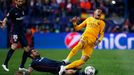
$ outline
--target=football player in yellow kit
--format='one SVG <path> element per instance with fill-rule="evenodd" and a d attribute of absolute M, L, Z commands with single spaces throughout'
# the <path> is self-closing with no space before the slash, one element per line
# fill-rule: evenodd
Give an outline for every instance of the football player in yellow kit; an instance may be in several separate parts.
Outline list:
<path fill-rule="evenodd" d="M 67 57 L 64 61 L 65 63 L 69 62 L 70 58 L 71 58 L 76 54 L 78 50 L 81 50 L 82 51 L 82 55 L 80 59 L 72 62 L 72 63 L 69 64 L 65 66 L 61 66 L 61 68 L 59 72 L 59 75 L 62 75 L 65 70 L 68 69 L 80 66 L 84 64 L 90 57 L 93 51 L 94 47 L 100 43 L 104 36 L 105 21 L 104 23 L 103 19 L 104 21 L 104 10 L 100 8 L 97 8 L 94 12 L 94 13 L 93 17 L 89 17 L 83 21 L 80 25 L 77 25 L 78 19 L 78 17 L 74 17 L 72 20 L 75 30 L 79 31 L 80 30 L 85 27 L 85 29 L 84 33 L 83 33 L 81 38 L 79 42 L 71 51 Z M 99 38 L 97 37 L 100 36 Z"/>

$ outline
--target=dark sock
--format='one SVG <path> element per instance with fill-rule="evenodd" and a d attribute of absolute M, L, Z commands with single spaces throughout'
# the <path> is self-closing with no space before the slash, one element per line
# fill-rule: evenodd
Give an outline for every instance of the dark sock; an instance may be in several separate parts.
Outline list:
<path fill-rule="evenodd" d="M 26 52 L 24 51 L 21 63 L 20 68 L 24 68 L 24 64 L 25 64 L 28 56 L 28 52 Z"/>
<path fill-rule="evenodd" d="M 14 50 L 12 49 L 10 49 L 7 54 L 4 64 L 4 66 L 5 64 L 7 68 L 8 67 L 8 63 L 14 52 Z"/>

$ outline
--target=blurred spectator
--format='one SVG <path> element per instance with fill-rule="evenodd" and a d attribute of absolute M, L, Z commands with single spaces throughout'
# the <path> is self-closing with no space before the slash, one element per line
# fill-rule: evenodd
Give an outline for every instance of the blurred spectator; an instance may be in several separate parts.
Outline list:
<path fill-rule="evenodd" d="M 112 29 L 112 33 L 120 33 L 121 31 L 121 29 L 118 25 L 116 26 Z"/>
<path fill-rule="evenodd" d="M 50 0 L 43 0 L 43 11 L 44 15 L 43 16 L 45 17 L 49 17 L 52 13 L 51 14 L 51 9 Z"/>
<path fill-rule="evenodd" d="M 63 0 L 56 0 L 58 4 L 59 5 L 62 1 Z"/>
<path fill-rule="evenodd" d="M 126 19 L 124 16 L 125 10 L 124 10 L 127 3 L 123 3 L 126 1 L 124 0 L 114 0 L 115 2 L 116 3 L 112 3 L 113 0 L 26 0 L 26 6 L 28 14 L 27 15 L 25 21 L 26 26 L 29 28 L 33 29 L 33 27 L 36 28 L 36 32 L 40 31 L 43 32 L 54 32 L 58 33 L 63 32 L 67 32 L 74 31 L 72 24 L 70 21 L 71 18 L 75 16 L 81 17 L 81 21 L 88 17 L 92 16 L 93 12 L 92 11 L 98 7 L 105 9 L 106 13 L 106 32 L 110 33 L 111 32 L 134 32 L 134 21 L 133 17 L 134 17 L 133 13 L 134 9 L 133 10 L 133 5 L 131 5 L 131 1 L 129 0 L 128 6 L 128 10 L 129 16 L 127 13 L 128 17 L 128 21 L 124 20 Z M 14 6 L 14 1 L 16 0 L 0 0 L 0 19 L 4 19 L 1 17 L 5 16 L 6 12 L 13 6 Z M 119 29 L 117 28 L 122 27 Z M 35 32 L 34 29 L 33 32 Z M 130 23 L 127 23 L 128 22 Z"/>
<path fill-rule="evenodd" d="M 67 4 L 66 7 L 68 16 L 71 16 L 72 14 L 73 9 L 72 8 L 72 4 L 70 0 L 67 0 Z"/>
<path fill-rule="evenodd" d="M 90 10 L 91 8 L 91 2 L 87 0 L 80 0 L 80 8 L 83 10 Z"/>
<path fill-rule="evenodd" d="M 134 26 L 133 24 L 130 28 L 130 32 L 134 33 Z"/>
<path fill-rule="evenodd" d="M 51 5 L 50 3 L 51 7 L 52 15 L 50 15 L 54 18 L 58 17 L 60 13 L 59 9 L 59 5 L 58 5 L 56 0 L 52 0 Z"/>
<path fill-rule="evenodd" d="M 127 18 L 122 28 L 123 32 L 128 33 L 129 31 L 129 25 L 130 27 L 129 23 L 130 24 L 128 19 Z"/>
<path fill-rule="evenodd" d="M 31 47 L 33 47 L 33 35 L 31 29 L 27 29 L 26 32 L 26 37 L 28 41 L 28 45 Z"/>

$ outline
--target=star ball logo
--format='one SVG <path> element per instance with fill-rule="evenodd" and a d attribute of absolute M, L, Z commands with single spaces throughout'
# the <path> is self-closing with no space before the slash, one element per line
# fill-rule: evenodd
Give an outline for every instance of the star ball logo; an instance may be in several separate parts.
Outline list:
<path fill-rule="evenodd" d="M 78 44 L 79 41 L 81 37 L 81 34 L 76 32 L 70 32 L 72 33 L 67 34 L 65 38 L 65 43 L 66 47 L 71 49 Z"/>

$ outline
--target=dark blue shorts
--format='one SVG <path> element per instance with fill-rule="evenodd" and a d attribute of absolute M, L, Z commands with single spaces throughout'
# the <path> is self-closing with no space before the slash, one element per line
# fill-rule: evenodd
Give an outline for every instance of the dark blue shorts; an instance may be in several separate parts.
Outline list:
<path fill-rule="evenodd" d="M 23 47 L 27 47 L 28 46 L 28 42 L 26 38 L 25 34 L 21 34 L 23 33 L 19 34 L 13 33 L 12 35 L 11 33 L 10 42 L 12 43 L 16 43 L 20 42 L 22 46 Z"/>

